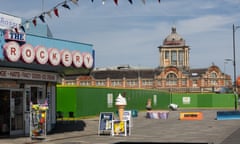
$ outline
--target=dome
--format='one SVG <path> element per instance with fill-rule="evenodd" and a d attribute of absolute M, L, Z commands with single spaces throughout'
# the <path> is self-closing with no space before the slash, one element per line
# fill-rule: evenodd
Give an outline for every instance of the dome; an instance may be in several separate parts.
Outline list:
<path fill-rule="evenodd" d="M 185 45 L 185 40 L 176 32 L 176 28 L 174 27 L 172 27 L 172 31 L 171 34 L 166 37 L 163 43 L 165 45 Z"/>

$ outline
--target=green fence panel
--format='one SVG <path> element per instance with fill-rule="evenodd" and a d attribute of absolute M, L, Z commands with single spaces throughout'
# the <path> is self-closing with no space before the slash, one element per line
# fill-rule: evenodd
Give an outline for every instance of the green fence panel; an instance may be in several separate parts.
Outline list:
<path fill-rule="evenodd" d="M 197 107 L 198 105 L 198 99 L 196 94 L 194 93 L 172 93 L 171 95 L 172 99 L 171 97 L 171 103 L 175 103 L 176 104 L 181 108 L 188 108 Z"/>
<path fill-rule="evenodd" d="M 171 93 L 160 91 L 155 90 L 133 89 L 122 89 L 112 88 L 90 87 L 68 86 L 57 86 L 57 99 L 56 97 L 57 110 L 63 113 L 64 117 L 69 117 L 71 112 L 74 117 L 90 116 L 99 115 L 100 112 L 116 112 L 115 101 L 119 93 L 126 92 L 127 105 L 125 109 L 138 111 L 145 110 L 146 104 L 149 97 L 152 101 L 152 110 L 167 110 L 170 103 L 175 103 L 181 108 L 234 108 L 235 98 L 233 94 L 226 94 L 204 93 Z"/>
<path fill-rule="evenodd" d="M 167 109 L 170 101 L 169 93 L 153 90 L 131 89 L 124 89 L 108 88 L 88 87 L 66 86 L 57 86 L 57 111 L 60 111 L 64 113 L 64 117 L 68 117 L 69 112 L 74 112 L 74 117 L 78 117 L 94 115 L 99 115 L 100 112 L 115 112 L 118 110 L 115 106 L 115 100 L 119 93 L 126 92 L 127 104 L 126 109 L 131 110 L 145 110 L 146 103 L 149 98 L 153 99 L 152 100 L 152 109 Z"/>
<path fill-rule="evenodd" d="M 227 107 L 234 108 L 235 103 L 235 100 L 238 100 L 236 99 L 235 98 L 234 94 L 214 94 L 213 97 L 213 105 L 211 106 L 216 107 Z"/>
<path fill-rule="evenodd" d="M 171 102 L 179 105 L 179 107 L 184 108 L 234 108 L 235 102 L 235 98 L 233 94 L 224 94 L 206 93 L 172 93 L 171 96 Z"/>
<path fill-rule="evenodd" d="M 69 117 L 69 112 L 76 112 L 77 105 L 76 100 L 77 95 L 76 94 L 76 89 L 73 87 L 67 87 L 64 89 L 57 89 L 57 93 L 56 104 L 57 111 L 61 112 L 62 113 L 64 117 Z"/>
<path fill-rule="evenodd" d="M 203 108 L 212 107 L 213 106 L 212 103 L 212 99 L 213 95 L 211 94 L 198 94 L 197 97 L 197 102 L 198 100 L 197 107 Z"/>

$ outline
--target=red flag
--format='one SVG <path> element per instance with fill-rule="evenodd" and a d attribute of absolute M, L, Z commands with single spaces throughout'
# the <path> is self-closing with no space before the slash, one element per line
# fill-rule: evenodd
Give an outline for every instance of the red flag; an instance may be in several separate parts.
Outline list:
<path fill-rule="evenodd" d="M 56 8 L 54 8 L 54 13 L 58 18 L 59 16 L 58 9 Z"/>
<path fill-rule="evenodd" d="M 118 5 L 118 0 L 114 0 L 115 4 Z"/>
<path fill-rule="evenodd" d="M 32 22 L 34 25 L 35 27 L 37 24 L 36 18 L 35 17 L 32 21 Z"/>

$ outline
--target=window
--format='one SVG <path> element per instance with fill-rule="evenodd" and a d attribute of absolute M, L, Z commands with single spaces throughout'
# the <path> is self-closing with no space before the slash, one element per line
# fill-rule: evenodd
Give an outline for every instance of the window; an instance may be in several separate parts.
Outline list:
<path fill-rule="evenodd" d="M 137 84 L 137 80 L 127 80 L 127 85 L 130 86 L 136 86 Z"/>
<path fill-rule="evenodd" d="M 74 80 L 66 80 L 66 85 L 75 85 L 76 83 L 76 81 Z"/>
<path fill-rule="evenodd" d="M 157 85 L 160 86 L 162 85 L 161 81 L 162 82 L 161 80 L 157 80 Z"/>
<path fill-rule="evenodd" d="M 179 58 L 178 56 L 179 60 L 178 59 L 179 62 L 179 66 L 183 66 L 184 62 L 184 52 L 183 51 L 179 51 Z"/>
<path fill-rule="evenodd" d="M 169 51 L 166 51 L 165 54 L 165 59 L 169 59 L 170 58 Z"/>
<path fill-rule="evenodd" d="M 111 83 L 112 86 L 121 86 L 122 82 L 121 80 L 112 80 Z"/>
<path fill-rule="evenodd" d="M 90 81 L 81 81 L 80 84 L 82 86 L 89 86 L 90 85 Z"/>
<path fill-rule="evenodd" d="M 106 81 L 104 80 L 100 80 L 96 81 L 96 86 L 106 86 Z"/>
<path fill-rule="evenodd" d="M 182 81 L 182 85 L 185 85 L 183 86 L 187 85 L 187 83 L 186 79 L 183 79 Z"/>
<path fill-rule="evenodd" d="M 193 80 L 193 81 L 192 84 L 193 82 L 193 87 L 197 87 L 197 80 Z"/>
<path fill-rule="evenodd" d="M 142 80 L 142 85 L 147 86 L 152 86 L 153 85 L 153 81 L 151 80 Z"/>
<path fill-rule="evenodd" d="M 177 52 L 176 51 L 172 51 L 171 56 L 171 65 L 175 65 L 176 67 L 177 63 Z"/>
<path fill-rule="evenodd" d="M 216 72 L 211 72 L 210 75 L 210 83 L 212 86 L 217 85 L 217 76 Z"/>
<path fill-rule="evenodd" d="M 166 78 L 166 85 L 169 86 L 177 85 L 177 76 L 173 73 L 169 73 Z"/>

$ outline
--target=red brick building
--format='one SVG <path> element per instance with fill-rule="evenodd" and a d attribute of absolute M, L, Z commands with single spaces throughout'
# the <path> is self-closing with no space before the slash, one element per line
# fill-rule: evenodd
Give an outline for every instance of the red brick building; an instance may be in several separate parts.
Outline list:
<path fill-rule="evenodd" d="M 163 40 L 163 45 L 159 46 L 160 61 L 160 65 L 158 68 L 150 69 L 139 68 L 128 66 L 121 66 L 113 68 L 94 69 L 88 76 L 69 77 L 63 80 L 62 83 L 64 85 L 70 85 L 93 86 L 107 87 L 126 88 L 132 88 L 155 89 L 183 92 L 201 92 L 218 91 L 221 87 L 225 87 L 232 88 L 232 81 L 230 75 L 225 74 L 221 71 L 219 67 L 213 64 L 211 66 L 204 68 L 191 69 L 189 65 L 189 53 L 190 49 L 188 45 L 186 45 L 185 40 L 176 32 L 176 28 L 172 26 L 172 32 Z"/>

